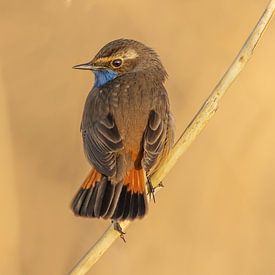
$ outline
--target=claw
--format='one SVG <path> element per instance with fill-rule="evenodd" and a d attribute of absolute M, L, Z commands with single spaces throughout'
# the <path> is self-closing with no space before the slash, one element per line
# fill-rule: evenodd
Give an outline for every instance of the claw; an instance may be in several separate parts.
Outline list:
<path fill-rule="evenodd" d="M 160 182 L 157 187 L 163 188 L 164 186 L 162 182 Z"/>
<path fill-rule="evenodd" d="M 126 234 L 122 229 L 122 228 L 118 222 L 114 220 L 112 220 L 112 222 L 114 226 L 114 230 L 115 230 L 120 233 L 120 237 L 126 244 L 126 240 L 124 236 Z"/>

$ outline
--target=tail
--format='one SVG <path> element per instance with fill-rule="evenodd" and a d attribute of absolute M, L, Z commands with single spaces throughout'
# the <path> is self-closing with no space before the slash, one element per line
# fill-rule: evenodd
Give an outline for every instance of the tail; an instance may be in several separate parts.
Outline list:
<path fill-rule="evenodd" d="M 110 218 L 118 221 L 125 220 L 132 220 L 136 218 L 142 218 L 147 213 L 148 205 L 145 184 L 145 178 L 143 169 L 138 169 L 140 170 L 133 169 L 128 172 L 121 183 L 113 183 L 105 176 L 99 173 L 94 168 L 90 173 L 82 185 L 80 189 L 74 198 L 71 206 L 74 214 L 78 216 L 102 218 L 106 219 Z"/>

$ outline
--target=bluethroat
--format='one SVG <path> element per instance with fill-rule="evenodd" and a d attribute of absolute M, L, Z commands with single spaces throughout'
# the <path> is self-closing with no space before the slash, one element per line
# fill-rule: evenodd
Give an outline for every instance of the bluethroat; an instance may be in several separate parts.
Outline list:
<path fill-rule="evenodd" d="M 154 50 L 137 41 L 128 39 L 119 39 L 106 44 L 90 62 L 73 67 L 76 69 L 89 70 L 93 72 L 95 76 L 94 86 L 88 95 L 85 103 L 81 126 L 81 130 L 86 157 L 93 168 L 92 169 L 74 198 L 72 204 L 72 209 L 76 216 L 111 219 L 117 222 L 124 220 L 132 220 L 143 217 L 148 211 L 148 193 L 154 197 L 154 189 L 149 178 L 158 168 L 173 145 L 174 136 L 173 121 L 170 109 L 168 96 L 164 84 L 167 74 L 158 56 Z"/>

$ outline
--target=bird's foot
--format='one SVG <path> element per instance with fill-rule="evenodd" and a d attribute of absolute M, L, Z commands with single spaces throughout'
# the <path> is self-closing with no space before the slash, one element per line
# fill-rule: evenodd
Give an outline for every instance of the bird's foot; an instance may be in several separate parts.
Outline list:
<path fill-rule="evenodd" d="M 155 204 L 156 201 L 155 198 L 155 188 L 152 184 L 152 182 L 150 178 L 151 177 L 147 177 L 147 188 L 150 201 L 152 198 Z"/>
<path fill-rule="evenodd" d="M 126 234 L 122 229 L 122 228 L 119 223 L 120 222 L 118 222 L 114 220 L 112 220 L 113 226 L 114 226 L 114 230 L 115 230 L 120 233 L 120 237 L 126 244 L 126 240 L 124 236 Z"/>
<path fill-rule="evenodd" d="M 162 180 L 157 186 L 156 188 L 163 188 L 164 187 L 164 183 L 163 185 Z"/>

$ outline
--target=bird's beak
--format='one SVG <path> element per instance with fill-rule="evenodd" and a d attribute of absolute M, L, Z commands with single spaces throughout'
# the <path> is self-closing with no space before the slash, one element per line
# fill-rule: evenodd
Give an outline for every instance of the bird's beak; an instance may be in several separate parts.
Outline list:
<path fill-rule="evenodd" d="M 96 68 L 97 67 L 93 66 L 91 62 L 88 62 L 88 63 L 76 65 L 71 68 L 75 69 L 88 70 L 95 70 Z"/>

